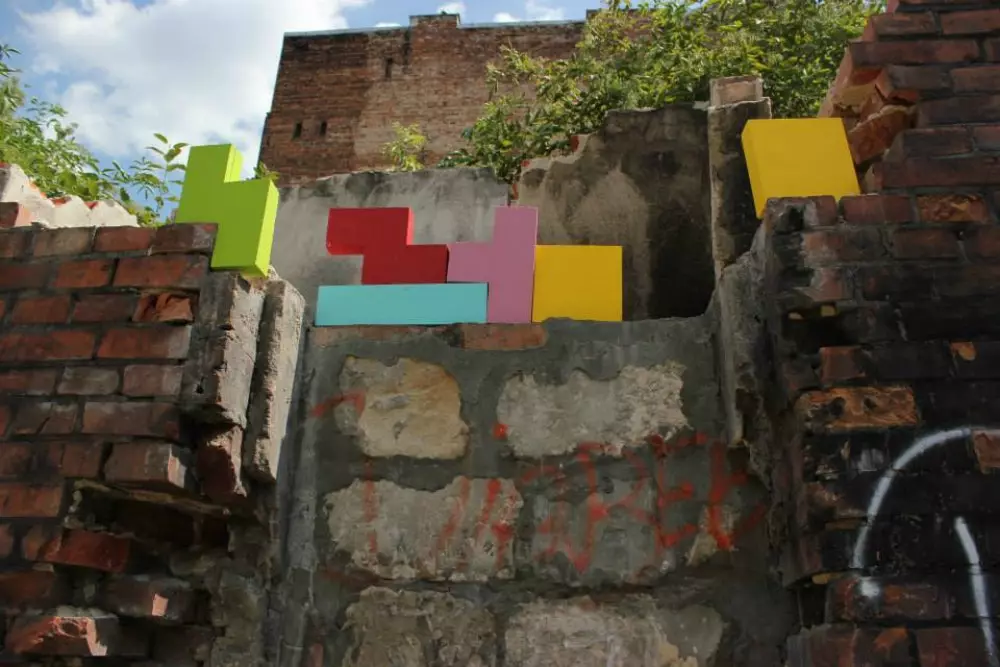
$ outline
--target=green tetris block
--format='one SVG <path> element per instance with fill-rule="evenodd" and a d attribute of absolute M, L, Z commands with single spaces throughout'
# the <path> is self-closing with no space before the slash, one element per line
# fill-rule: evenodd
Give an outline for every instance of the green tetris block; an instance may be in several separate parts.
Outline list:
<path fill-rule="evenodd" d="M 190 153 L 176 218 L 176 223 L 215 223 L 219 226 L 211 264 L 212 268 L 238 270 L 249 276 L 264 276 L 268 274 L 278 202 L 278 192 L 272 182 L 266 179 L 240 181 L 242 157 L 231 144 L 192 147 Z"/>

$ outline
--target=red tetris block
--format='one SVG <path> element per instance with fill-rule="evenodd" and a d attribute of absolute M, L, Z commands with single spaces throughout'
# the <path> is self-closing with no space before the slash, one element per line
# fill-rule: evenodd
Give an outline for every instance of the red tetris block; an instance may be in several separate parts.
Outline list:
<path fill-rule="evenodd" d="M 362 273 L 362 284 L 421 284 L 446 282 L 448 252 L 447 245 L 412 244 L 412 211 L 407 208 L 331 208 L 328 214 L 327 248 L 330 255 L 359 255 L 363 256 Z"/>

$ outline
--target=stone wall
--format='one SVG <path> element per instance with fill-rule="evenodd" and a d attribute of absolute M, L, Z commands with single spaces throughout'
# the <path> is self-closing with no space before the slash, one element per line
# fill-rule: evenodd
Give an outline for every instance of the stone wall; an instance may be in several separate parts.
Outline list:
<path fill-rule="evenodd" d="M 272 104 L 265 124 L 260 159 L 281 175 L 283 185 L 291 185 L 334 174 L 387 165 L 380 148 L 393 138 L 392 122 L 418 123 L 429 140 L 425 157 L 430 165 L 461 144 L 461 132 L 477 118 L 490 92 L 485 84 L 486 64 L 498 57 L 501 47 L 507 46 L 545 57 L 566 57 L 582 35 L 583 22 L 563 22 L 460 26 L 457 15 L 413 16 L 409 27 L 294 34 L 285 35 Z"/>
<path fill-rule="evenodd" d="M 304 357 L 305 386 L 298 430 L 302 435 L 288 550 L 282 665 L 437 665 L 645 665 L 662 664 L 774 666 L 792 617 L 787 598 L 769 577 L 764 518 L 767 502 L 760 483 L 747 472 L 745 453 L 723 443 L 710 318 L 646 322 L 401 328 L 324 328 L 311 330 Z"/>
<path fill-rule="evenodd" d="M 363 172 L 337 175 L 302 186 L 281 188 L 271 261 L 278 273 L 295 286 L 311 307 L 315 302 L 320 285 L 353 284 L 360 282 L 360 258 L 331 257 L 326 250 L 326 224 L 330 207 L 407 207 L 414 211 L 414 241 L 418 243 L 446 243 L 460 241 L 487 241 L 491 238 L 495 207 L 506 205 L 508 186 L 496 180 L 489 169 L 449 169 L 412 172 Z"/>
<path fill-rule="evenodd" d="M 264 664 L 264 635 L 277 499 L 273 491 L 295 375 L 302 303 L 295 291 L 277 277 L 250 284 L 233 274 L 208 272 L 215 236 L 214 226 L 178 225 L 154 229 L 133 227 L 52 229 L 22 228 L 0 231 L 0 607 L 4 614 L 4 664 L 80 664 L 79 658 L 102 658 L 101 663 L 185 666 Z"/>

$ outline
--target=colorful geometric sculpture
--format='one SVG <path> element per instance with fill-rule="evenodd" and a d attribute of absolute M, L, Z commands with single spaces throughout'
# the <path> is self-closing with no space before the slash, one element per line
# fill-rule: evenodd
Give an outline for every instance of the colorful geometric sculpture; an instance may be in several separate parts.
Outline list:
<path fill-rule="evenodd" d="M 278 202 L 278 191 L 269 179 L 240 180 L 242 157 L 232 145 L 221 145 L 199 146 L 191 148 L 175 220 L 178 223 L 217 223 L 218 229 L 211 264 L 211 268 L 237 270 L 251 276 L 268 276 Z"/>
<path fill-rule="evenodd" d="M 413 227 L 411 210 L 407 208 L 331 208 L 328 215 L 327 248 L 330 255 L 362 255 L 362 285 L 445 283 L 447 274 L 448 250 L 446 245 L 430 245 L 412 244 Z"/>
<path fill-rule="evenodd" d="M 538 231 L 538 210 L 533 208 L 503 207 L 495 209 L 493 235 L 490 243 L 464 242 L 449 244 L 449 256 L 447 277 L 448 283 L 484 282 L 489 285 L 487 321 L 498 323 L 522 323 L 531 321 L 536 239 Z"/>
<path fill-rule="evenodd" d="M 318 293 L 315 326 L 371 325 L 440 325 L 456 323 L 485 323 L 487 316 L 487 300 L 488 286 L 484 283 L 431 284 L 351 285 L 320 286 Z"/>
<path fill-rule="evenodd" d="M 806 118 L 802 119 L 753 119 L 748 121 L 742 134 L 742 140 L 757 216 L 762 218 L 767 202 L 770 198 L 832 195 L 838 199 L 844 196 L 861 194 L 842 119 L 838 118 Z"/>
<path fill-rule="evenodd" d="M 541 322 L 550 318 L 566 318 L 578 320 L 609 321 L 620 321 L 622 317 L 623 288 L 622 281 L 622 246 L 589 246 L 539 245 L 535 251 L 535 273 L 533 299 L 533 322 Z"/>

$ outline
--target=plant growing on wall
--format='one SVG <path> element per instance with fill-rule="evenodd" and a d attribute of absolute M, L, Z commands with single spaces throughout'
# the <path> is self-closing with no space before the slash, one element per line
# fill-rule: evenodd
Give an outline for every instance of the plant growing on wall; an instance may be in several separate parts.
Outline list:
<path fill-rule="evenodd" d="M 422 133 L 418 124 L 405 126 L 395 121 L 393 125 L 394 138 L 383 146 L 382 151 L 383 156 L 390 161 L 393 169 L 401 171 L 416 171 L 424 168 L 422 156 L 428 140 Z"/>
<path fill-rule="evenodd" d="M 566 151 L 573 135 L 597 131 L 609 110 L 659 107 L 668 103 L 707 100 L 710 80 L 717 77 L 752 74 L 762 76 L 776 116 L 789 117 L 814 115 L 836 73 L 848 41 L 860 35 L 868 16 L 883 9 L 884 0 L 653 0 L 636 5 L 630 0 L 608 0 L 608 6 L 589 21 L 572 57 L 560 60 L 543 59 L 509 48 L 503 49 L 498 62 L 488 68 L 486 81 L 491 93 L 478 120 L 462 133 L 467 146 L 446 157 L 439 166 L 471 165 L 492 167 L 500 178 L 511 183 L 519 177 L 523 160 Z"/>
<path fill-rule="evenodd" d="M 270 170 L 263 162 L 258 162 L 258 163 L 254 170 L 252 178 L 247 180 L 259 179 L 263 178 L 269 180 L 273 183 L 277 183 L 280 176 L 278 172 Z"/>

